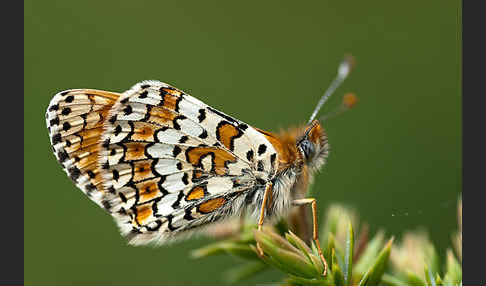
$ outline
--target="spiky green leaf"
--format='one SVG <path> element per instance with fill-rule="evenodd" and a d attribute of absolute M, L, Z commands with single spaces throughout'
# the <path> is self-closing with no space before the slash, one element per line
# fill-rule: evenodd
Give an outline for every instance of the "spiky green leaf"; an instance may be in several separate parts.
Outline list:
<path fill-rule="evenodd" d="M 269 256 L 264 259 L 285 273 L 287 273 L 305 278 L 316 278 L 320 275 L 314 265 L 308 261 L 305 257 L 294 252 L 282 248 L 272 239 L 273 237 L 262 231 L 255 230 L 255 238 L 257 242 L 259 242 L 264 253 Z"/>
<path fill-rule="evenodd" d="M 426 286 L 426 283 L 416 274 L 410 271 L 406 270 L 405 269 L 407 281 L 411 286 Z"/>
<path fill-rule="evenodd" d="M 334 277 L 334 282 L 336 286 L 342 286 L 346 285 L 344 275 L 339 265 L 339 263 L 337 260 L 336 254 L 333 248 L 332 255 L 332 273 Z"/>
<path fill-rule="evenodd" d="M 312 262 L 310 258 L 311 249 L 307 246 L 305 242 L 302 240 L 296 235 L 293 232 L 289 231 L 289 232 L 285 234 L 286 239 L 295 247 L 300 250 L 301 254 L 302 253 Z"/>
<path fill-rule="evenodd" d="M 379 231 L 371 240 L 358 261 L 354 264 L 354 274 L 358 276 L 362 276 L 372 265 L 376 258 L 381 248 L 383 247 L 384 235 L 383 231 Z"/>
<path fill-rule="evenodd" d="M 392 244 L 393 242 L 393 238 L 388 241 L 388 242 L 382 250 L 371 267 L 368 270 L 359 282 L 359 286 L 375 286 L 379 284 L 384 273 L 386 265 L 388 262 Z"/>
<path fill-rule="evenodd" d="M 346 285 L 350 285 L 351 278 L 352 272 L 353 257 L 354 241 L 354 234 L 351 222 L 349 222 L 348 230 L 345 242 L 344 257 L 343 273 L 344 275 L 344 284 Z"/>
<path fill-rule="evenodd" d="M 334 282 L 334 278 L 332 275 L 332 273 L 328 273 L 326 277 L 323 279 L 307 279 L 299 277 L 294 276 L 290 276 L 288 280 L 289 280 L 296 284 L 291 285 L 310 286 L 333 286 L 337 285 Z"/>

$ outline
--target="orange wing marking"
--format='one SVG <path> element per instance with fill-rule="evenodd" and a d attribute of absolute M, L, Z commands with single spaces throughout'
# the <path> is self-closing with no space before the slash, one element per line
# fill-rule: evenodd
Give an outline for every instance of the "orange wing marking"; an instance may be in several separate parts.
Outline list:
<path fill-rule="evenodd" d="M 145 150 L 147 143 L 131 142 L 127 142 L 129 143 L 124 143 L 125 148 L 126 146 L 125 160 L 128 161 L 146 159 L 148 158 L 145 155 Z"/>
<path fill-rule="evenodd" d="M 202 213 L 209 213 L 219 208 L 225 204 L 226 202 L 227 201 L 223 198 L 219 197 L 220 198 L 215 198 L 207 201 L 203 203 L 198 206 L 198 211 Z"/>
<path fill-rule="evenodd" d="M 196 200 L 204 197 L 204 188 L 200 186 L 196 186 L 189 192 L 186 198 L 187 201 L 194 200 Z"/>
<path fill-rule="evenodd" d="M 228 149 L 232 151 L 234 150 L 233 140 L 241 136 L 242 132 L 239 130 L 233 125 L 224 121 L 218 125 L 216 133 L 217 137 L 218 140 Z"/>
<path fill-rule="evenodd" d="M 236 162 L 236 157 L 229 153 L 224 150 L 220 149 L 216 147 L 196 147 L 187 149 L 186 154 L 187 161 L 191 163 L 194 166 L 201 167 L 201 161 L 204 157 L 208 156 L 212 156 L 213 168 L 215 173 L 219 175 L 223 175 L 227 174 L 227 169 L 226 164 L 232 162 Z"/>

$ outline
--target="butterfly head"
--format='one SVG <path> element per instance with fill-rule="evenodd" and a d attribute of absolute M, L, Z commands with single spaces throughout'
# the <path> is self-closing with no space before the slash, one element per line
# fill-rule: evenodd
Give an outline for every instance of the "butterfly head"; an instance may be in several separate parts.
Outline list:
<path fill-rule="evenodd" d="M 327 136 L 319 121 L 313 120 L 304 130 L 304 132 L 301 136 L 299 140 L 297 140 L 297 148 L 301 154 L 304 160 L 305 164 L 314 169 L 317 169 L 321 167 L 328 155 L 329 149 L 329 145 L 327 140 Z"/>

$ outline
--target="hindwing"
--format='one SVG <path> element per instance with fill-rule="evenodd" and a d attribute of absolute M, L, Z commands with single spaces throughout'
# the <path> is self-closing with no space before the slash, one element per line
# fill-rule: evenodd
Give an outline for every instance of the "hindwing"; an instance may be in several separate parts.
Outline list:
<path fill-rule="evenodd" d="M 101 137 L 103 133 L 103 123 L 107 117 L 109 112 L 121 94 L 117 93 L 98 90 L 86 89 L 74 89 L 61 92 L 55 95 L 52 99 L 47 109 L 46 116 L 46 123 L 48 128 L 52 149 L 57 159 L 62 166 L 64 170 L 73 181 L 87 196 L 100 205 L 103 194 L 102 187 L 102 178 L 98 162 Z"/>

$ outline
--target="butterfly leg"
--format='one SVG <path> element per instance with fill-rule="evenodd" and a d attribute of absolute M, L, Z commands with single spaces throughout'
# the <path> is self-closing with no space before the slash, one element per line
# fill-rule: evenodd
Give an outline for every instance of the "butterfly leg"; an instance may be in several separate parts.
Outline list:
<path fill-rule="evenodd" d="M 323 276 L 326 276 L 328 266 L 323 254 L 318 237 L 318 233 L 317 212 L 317 208 L 316 199 L 314 198 L 304 198 L 306 199 L 301 199 L 295 200 L 291 203 L 296 206 L 299 206 L 311 204 L 313 220 L 313 239 L 316 245 L 319 255 L 324 266 Z"/>
<path fill-rule="evenodd" d="M 258 230 L 262 229 L 265 213 L 266 206 L 268 199 L 269 196 L 273 189 L 273 183 L 269 181 L 266 185 L 264 194 L 262 202 L 260 211 L 260 215 L 258 223 Z M 259 256 L 262 257 L 264 256 L 263 250 L 261 248 L 260 244 L 257 242 L 256 246 Z"/>

